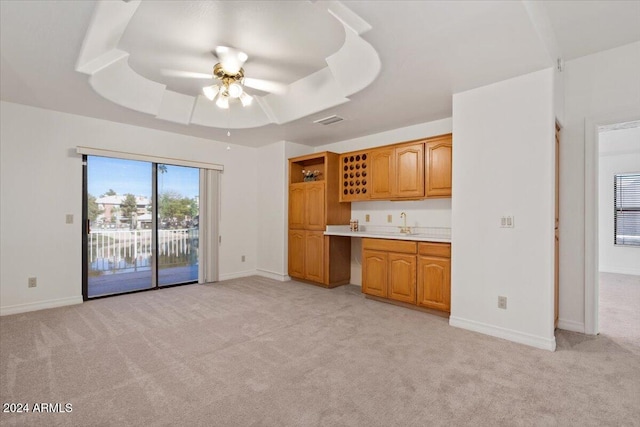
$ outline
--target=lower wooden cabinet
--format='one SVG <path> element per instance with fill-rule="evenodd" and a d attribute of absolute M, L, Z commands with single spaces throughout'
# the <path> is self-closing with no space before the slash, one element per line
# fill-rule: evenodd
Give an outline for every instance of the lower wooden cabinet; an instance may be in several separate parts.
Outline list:
<path fill-rule="evenodd" d="M 362 292 L 366 294 L 382 297 L 387 297 L 388 277 L 388 254 L 384 252 L 368 250 L 364 250 L 362 260 L 363 260 L 362 275 Z"/>
<path fill-rule="evenodd" d="M 350 238 L 341 236 L 325 236 L 323 231 L 295 230 L 289 230 L 288 270 L 291 277 L 311 282 L 326 287 L 333 287 L 349 283 L 350 275 Z"/>
<path fill-rule="evenodd" d="M 363 269 L 362 292 L 371 295 L 414 304 L 416 300 L 416 260 L 417 246 L 416 242 L 380 239 L 372 239 L 364 238 L 363 243 Z"/>
<path fill-rule="evenodd" d="M 389 253 L 389 273 L 388 298 L 399 301 L 415 304 L 416 298 L 416 256 L 403 254 Z"/>
<path fill-rule="evenodd" d="M 305 260 L 305 279 L 322 283 L 324 280 L 324 241 L 325 237 L 323 232 L 318 232 L 306 231 Z"/>
<path fill-rule="evenodd" d="M 450 243 L 427 243 L 406 241 L 364 238 L 363 243 L 363 249 L 362 292 L 369 295 L 450 313 Z"/>

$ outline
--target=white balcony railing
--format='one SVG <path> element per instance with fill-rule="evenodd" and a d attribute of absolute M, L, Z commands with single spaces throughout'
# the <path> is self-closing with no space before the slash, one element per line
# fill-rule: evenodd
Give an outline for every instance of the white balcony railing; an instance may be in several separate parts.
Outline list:
<path fill-rule="evenodd" d="M 152 230 L 92 230 L 88 237 L 88 245 L 89 267 L 90 271 L 98 274 L 125 270 L 136 271 L 151 268 L 151 257 L 153 252 L 152 241 Z M 188 229 L 176 229 L 158 230 L 158 268 L 164 268 L 196 264 L 198 255 L 198 229 L 193 227 Z"/>

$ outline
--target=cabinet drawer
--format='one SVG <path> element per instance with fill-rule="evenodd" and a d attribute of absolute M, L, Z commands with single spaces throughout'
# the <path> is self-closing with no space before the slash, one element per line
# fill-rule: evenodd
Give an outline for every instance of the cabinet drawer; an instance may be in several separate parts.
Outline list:
<path fill-rule="evenodd" d="M 448 243 L 418 243 L 418 251 L 420 255 L 434 256 L 436 257 L 451 258 L 451 245 Z"/>
<path fill-rule="evenodd" d="M 417 242 L 396 240 L 392 240 L 371 238 L 364 238 L 362 243 L 363 249 L 386 251 L 387 252 L 406 253 L 415 254 L 417 251 Z"/>

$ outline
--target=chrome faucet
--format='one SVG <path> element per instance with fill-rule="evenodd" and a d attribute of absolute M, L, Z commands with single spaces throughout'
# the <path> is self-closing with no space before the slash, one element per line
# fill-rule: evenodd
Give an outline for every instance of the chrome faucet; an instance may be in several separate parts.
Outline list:
<path fill-rule="evenodd" d="M 398 227 L 400 228 L 400 233 L 409 234 L 411 234 L 411 228 L 407 226 L 406 221 L 406 219 L 407 217 L 405 212 L 402 212 L 400 215 L 401 218 L 403 218 L 404 222 L 402 227 Z"/>

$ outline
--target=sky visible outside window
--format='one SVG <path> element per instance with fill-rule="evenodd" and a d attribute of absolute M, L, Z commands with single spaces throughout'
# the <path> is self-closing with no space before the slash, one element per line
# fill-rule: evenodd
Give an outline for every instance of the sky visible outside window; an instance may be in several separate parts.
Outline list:
<path fill-rule="evenodd" d="M 151 198 L 152 164 L 147 162 L 127 160 L 103 157 L 88 156 L 88 177 L 87 181 L 88 193 L 96 197 L 100 197 L 112 188 L 118 195 L 130 194 Z M 158 172 L 158 190 L 160 194 L 167 192 L 173 192 L 188 198 L 196 198 L 199 193 L 199 170 L 194 168 L 166 165 L 167 171 L 163 173 Z"/>

